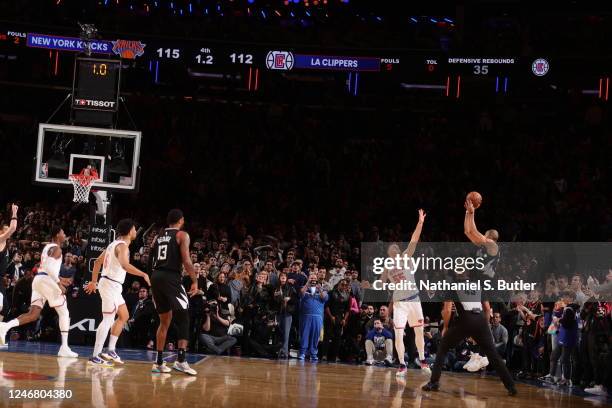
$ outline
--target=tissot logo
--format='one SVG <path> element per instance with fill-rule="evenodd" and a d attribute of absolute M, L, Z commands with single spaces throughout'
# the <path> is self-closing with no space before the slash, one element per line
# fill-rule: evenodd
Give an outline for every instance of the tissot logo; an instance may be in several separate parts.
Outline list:
<path fill-rule="evenodd" d="M 74 101 L 74 105 L 77 106 L 83 106 L 101 108 L 114 108 L 116 103 L 115 101 L 106 101 L 86 99 L 75 99 Z"/>

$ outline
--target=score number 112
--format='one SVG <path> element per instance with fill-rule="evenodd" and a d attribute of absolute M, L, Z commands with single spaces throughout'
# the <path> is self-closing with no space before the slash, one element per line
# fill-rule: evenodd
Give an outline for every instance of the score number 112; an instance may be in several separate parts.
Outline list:
<path fill-rule="evenodd" d="M 252 54 L 234 53 L 230 54 L 231 63 L 248 64 L 252 64 L 253 57 Z"/>

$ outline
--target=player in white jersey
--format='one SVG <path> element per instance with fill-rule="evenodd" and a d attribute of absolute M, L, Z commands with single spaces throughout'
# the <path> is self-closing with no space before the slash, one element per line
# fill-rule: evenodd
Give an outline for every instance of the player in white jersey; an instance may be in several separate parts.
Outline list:
<path fill-rule="evenodd" d="M 61 227 L 53 226 L 51 230 L 51 242 L 46 245 L 41 254 L 41 259 L 37 274 L 32 281 L 32 288 L 31 305 L 28 312 L 6 323 L 0 323 L 0 344 L 4 344 L 7 332 L 12 328 L 38 320 L 44 304 L 48 302 L 50 307 L 55 309 L 59 317 L 59 325 L 62 343 L 58 353 L 59 357 L 78 357 L 77 353 L 72 352 L 67 342 L 70 325 L 70 319 L 65 295 L 66 289 L 62 284 L 59 277 L 60 270 L 62 263 L 62 253 L 61 246 L 67 237 Z"/>
<path fill-rule="evenodd" d="M 95 261 L 91 280 L 85 289 L 88 294 L 94 294 L 98 288 L 102 302 L 102 308 L 103 318 L 96 331 L 96 339 L 92 356 L 88 363 L 93 365 L 110 366 L 114 363 L 124 364 L 115 350 L 117 341 L 129 317 L 129 314 L 122 295 L 123 284 L 127 273 L 142 277 L 150 287 L 149 276 L 129 263 L 129 245 L 135 239 L 137 235 L 133 220 L 123 219 L 117 224 L 117 231 L 120 236 L 106 248 Z M 109 332 L 111 332 L 108 345 L 107 353 L 102 353 L 103 347 Z M 102 273 L 98 285 L 98 275 L 102 267 Z"/>
<path fill-rule="evenodd" d="M 398 290 L 394 291 L 392 305 L 395 340 L 395 347 L 400 361 L 397 375 L 403 376 L 406 372 L 405 355 L 405 348 L 403 339 L 406 322 L 415 331 L 415 344 L 418 351 L 421 369 L 425 370 L 429 370 L 428 364 L 424 361 L 425 357 L 424 353 L 425 349 L 424 334 L 424 319 L 418 291 L 416 287 L 413 268 L 408 268 L 385 270 L 381 278 L 383 282 L 387 281 L 395 283 L 399 283 L 404 281 L 412 283 L 414 290 Z M 419 240 L 426 214 L 423 209 L 419 209 L 419 219 L 407 249 L 402 254 L 398 245 L 392 244 L 388 249 L 388 257 L 394 258 L 398 255 L 412 257 L 414 253 Z"/>

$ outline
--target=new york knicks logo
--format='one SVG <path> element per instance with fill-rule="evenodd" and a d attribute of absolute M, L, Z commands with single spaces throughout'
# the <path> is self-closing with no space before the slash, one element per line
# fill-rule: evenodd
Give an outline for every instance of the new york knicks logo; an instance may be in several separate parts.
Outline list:
<path fill-rule="evenodd" d="M 283 51 L 269 51 L 266 57 L 266 65 L 268 69 L 277 70 L 292 70 L 294 63 L 294 57 L 291 52 Z"/>
<path fill-rule="evenodd" d="M 542 58 L 537 58 L 532 64 L 532 71 L 534 75 L 538 76 L 542 76 L 546 75 L 550 68 L 549 64 L 547 60 Z"/>
<path fill-rule="evenodd" d="M 112 41 L 113 46 L 112 51 L 116 54 L 121 56 L 121 58 L 130 59 L 134 59 L 138 56 L 142 56 L 144 53 L 144 48 L 146 45 L 139 41 L 118 40 L 116 41 Z"/>

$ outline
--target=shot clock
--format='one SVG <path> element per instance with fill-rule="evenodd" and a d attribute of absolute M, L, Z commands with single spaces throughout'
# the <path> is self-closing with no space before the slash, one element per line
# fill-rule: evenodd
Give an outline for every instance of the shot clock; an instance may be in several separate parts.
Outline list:
<path fill-rule="evenodd" d="M 120 81 L 121 61 L 119 60 L 88 58 L 77 58 L 75 64 L 72 105 L 73 109 L 86 110 L 109 111 L 116 112 L 118 108 L 119 85 Z"/>

